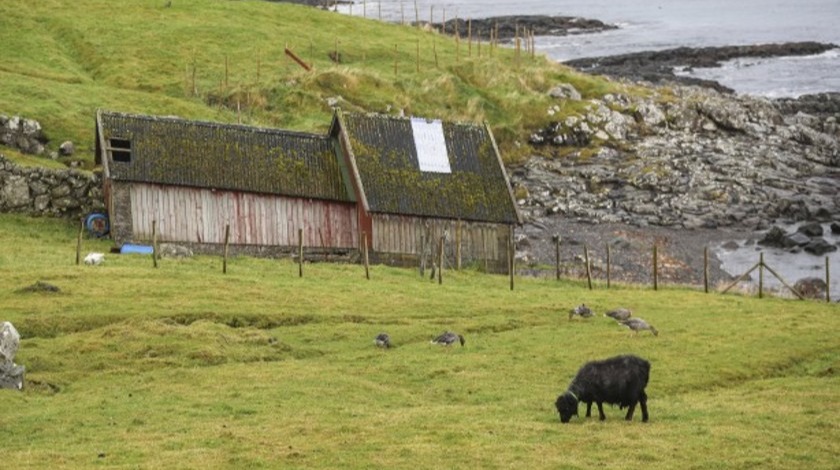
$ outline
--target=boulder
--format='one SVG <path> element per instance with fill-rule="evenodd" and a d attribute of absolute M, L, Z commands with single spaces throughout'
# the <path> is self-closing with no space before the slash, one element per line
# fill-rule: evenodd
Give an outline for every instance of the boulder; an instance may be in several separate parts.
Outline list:
<path fill-rule="evenodd" d="M 11 322 L 5 321 L 0 328 L 0 363 L 12 363 L 18 350 L 21 337 Z"/>
<path fill-rule="evenodd" d="M 758 244 L 771 247 L 775 247 L 782 248 L 786 246 L 785 243 L 787 236 L 786 232 L 782 229 L 776 226 L 774 226 L 766 233 L 764 237 L 757 242 Z"/>
<path fill-rule="evenodd" d="M 0 389 L 5 389 L 22 390 L 23 388 L 25 372 L 25 367 L 13 364 L 0 364 Z"/>
<path fill-rule="evenodd" d="M 553 87 L 548 93 L 552 98 L 562 99 L 566 99 L 578 101 L 582 99 L 581 94 L 576 90 L 574 86 L 564 83 Z"/>
<path fill-rule="evenodd" d="M 0 389 L 11 389 L 20 390 L 23 388 L 25 368 L 14 363 L 14 358 L 19 347 L 20 340 L 20 336 L 16 329 L 10 322 L 5 321 L 0 328 Z"/>
<path fill-rule="evenodd" d="M 797 230 L 797 232 L 804 234 L 809 237 L 821 237 L 823 234 L 823 229 L 821 224 L 814 222 L 812 223 L 807 223 L 800 226 Z"/>
<path fill-rule="evenodd" d="M 64 156 L 72 156 L 75 150 L 74 144 L 70 141 L 64 141 L 59 147 L 59 155 Z"/>
<path fill-rule="evenodd" d="M 812 242 L 812 238 L 805 234 L 801 232 L 797 232 L 785 236 L 783 243 L 785 247 L 805 246 Z"/>
<path fill-rule="evenodd" d="M 814 238 L 808 243 L 803 247 L 804 251 L 819 256 L 821 256 L 827 253 L 837 251 L 837 246 L 829 243 L 823 238 Z"/>

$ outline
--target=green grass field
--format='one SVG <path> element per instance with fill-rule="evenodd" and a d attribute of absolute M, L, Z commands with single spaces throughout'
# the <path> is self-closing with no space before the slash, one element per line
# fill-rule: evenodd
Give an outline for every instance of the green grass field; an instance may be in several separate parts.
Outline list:
<path fill-rule="evenodd" d="M 425 116 L 451 120 L 488 121 L 508 162 L 524 157 L 529 134 L 549 121 L 548 108 L 558 103 L 563 108 L 553 121 L 580 110 L 587 102 L 559 102 L 547 96 L 547 90 L 560 83 L 572 83 L 588 99 L 610 92 L 627 91 L 628 87 L 573 71 L 539 55 L 517 54 L 512 47 L 490 47 L 415 28 L 348 16 L 304 6 L 262 1 L 176 0 L 166 9 L 164 0 L 115 1 L 111 0 L 3 0 L 0 4 L 0 113 L 37 119 L 43 125 L 53 151 L 64 139 L 75 141 L 79 159 L 92 165 L 95 109 L 157 115 L 177 115 L 189 119 L 229 122 L 325 133 L 333 113 L 328 100 L 334 98 L 343 110 Z M 309 73 L 284 53 L 286 46 L 314 68 Z M 342 63 L 333 63 L 328 55 L 338 50 Z"/>
<path fill-rule="evenodd" d="M 24 339 L 15 361 L 27 367 L 25 391 L 0 390 L 3 459 L 18 468 L 432 468 L 702 468 L 837 469 L 840 408 L 838 309 L 834 304 L 701 293 L 690 289 L 625 286 L 589 291 L 582 282 L 517 277 L 513 292 L 506 277 L 469 271 L 445 272 L 443 285 L 419 277 L 416 271 L 373 266 L 369 281 L 359 265 L 306 263 L 302 279 L 293 261 L 234 257 L 223 275 L 221 258 L 198 256 L 183 260 L 163 259 L 156 270 L 148 256 L 107 254 L 103 266 L 75 266 L 76 227 L 63 221 L 0 214 L 0 321 L 12 321 Z M 635 353 L 652 361 L 649 395 L 650 423 L 624 422 L 623 411 L 608 406 L 606 422 L 579 417 L 562 426 L 552 404 L 584 362 L 621 353 Z M 635 335 L 600 315 L 604 309 L 626 305 L 659 329 L 660 336 Z M 465 334 L 467 347 L 440 348 L 428 341 L 446 328 Z M 598 318 L 568 320 L 567 310 L 584 301 L 600 314 Z M 375 349 L 372 340 L 379 331 L 389 331 L 397 347 L 390 350 Z M 39 281 L 58 285 L 60 293 L 18 291 Z M 82 253 L 109 250 L 110 242 L 84 239 Z"/>

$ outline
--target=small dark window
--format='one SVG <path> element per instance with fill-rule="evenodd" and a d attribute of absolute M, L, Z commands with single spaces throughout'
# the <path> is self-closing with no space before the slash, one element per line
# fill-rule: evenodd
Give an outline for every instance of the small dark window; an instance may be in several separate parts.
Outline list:
<path fill-rule="evenodd" d="M 111 138 L 110 141 L 110 148 L 113 161 L 120 162 L 131 162 L 131 141 L 127 139 Z"/>

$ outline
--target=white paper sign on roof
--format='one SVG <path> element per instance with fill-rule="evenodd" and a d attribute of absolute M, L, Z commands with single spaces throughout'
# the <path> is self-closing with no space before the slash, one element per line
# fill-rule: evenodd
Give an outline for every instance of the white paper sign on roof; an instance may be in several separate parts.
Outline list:
<path fill-rule="evenodd" d="M 446 147 L 446 143 L 443 131 L 441 120 L 429 120 L 417 118 L 412 118 L 411 121 L 414 142 L 417 154 L 420 171 L 442 173 L 452 173 Z"/>

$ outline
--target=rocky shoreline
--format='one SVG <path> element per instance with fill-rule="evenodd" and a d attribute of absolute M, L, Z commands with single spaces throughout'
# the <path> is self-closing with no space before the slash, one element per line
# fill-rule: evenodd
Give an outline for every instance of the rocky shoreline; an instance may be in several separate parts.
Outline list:
<path fill-rule="evenodd" d="M 811 42 L 786 42 L 788 43 L 692 48 L 685 47 L 656 51 L 648 51 L 611 56 L 574 59 L 563 63 L 586 73 L 653 83 L 674 82 L 689 85 L 699 85 L 730 93 L 732 90 L 714 81 L 678 75 L 674 71 L 680 69 L 720 67 L 723 62 L 737 58 L 761 58 L 791 56 L 816 55 L 840 47 L 834 44 Z"/>
<path fill-rule="evenodd" d="M 596 33 L 619 28 L 616 26 L 604 23 L 599 20 L 567 16 L 525 15 L 512 15 L 487 18 L 471 19 L 455 18 L 442 23 L 432 23 L 432 27 L 447 34 L 466 38 L 469 34 L 474 38 L 485 40 L 497 39 L 503 42 L 526 36 L 526 32 L 535 36 L 564 36 L 578 34 Z"/>

